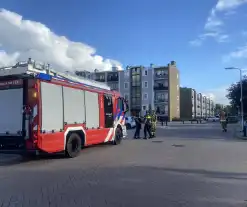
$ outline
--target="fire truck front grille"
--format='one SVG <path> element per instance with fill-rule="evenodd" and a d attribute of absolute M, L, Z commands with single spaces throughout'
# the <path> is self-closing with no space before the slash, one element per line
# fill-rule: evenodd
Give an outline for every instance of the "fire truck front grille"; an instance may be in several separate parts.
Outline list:
<path fill-rule="evenodd" d="M 25 145 L 24 138 L 21 136 L 0 136 L 0 152 L 6 150 L 20 150 L 25 149 Z"/>

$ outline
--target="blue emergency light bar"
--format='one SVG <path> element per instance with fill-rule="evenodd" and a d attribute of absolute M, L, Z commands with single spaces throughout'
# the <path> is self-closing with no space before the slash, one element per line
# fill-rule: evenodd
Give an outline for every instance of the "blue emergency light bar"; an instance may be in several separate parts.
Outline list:
<path fill-rule="evenodd" d="M 38 73 L 36 77 L 36 78 L 47 81 L 51 81 L 52 77 L 51 75 L 42 73 Z"/>

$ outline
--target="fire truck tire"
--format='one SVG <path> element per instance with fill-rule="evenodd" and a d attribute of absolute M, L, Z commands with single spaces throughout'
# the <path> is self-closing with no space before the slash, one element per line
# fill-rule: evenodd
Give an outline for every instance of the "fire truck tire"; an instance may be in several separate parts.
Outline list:
<path fill-rule="evenodd" d="M 117 145 L 121 143 L 123 137 L 122 130 L 120 127 L 117 127 L 115 133 L 115 137 L 113 141 L 113 145 Z"/>
<path fill-rule="evenodd" d="M 82 142 L 80 136 L 76 133 L 71 133 L 68 138 L 67 140 L 66 147 L 66 153 L 67 157 L 72 158 L 73 158 L 79 155 L 81 150 L 82 144 Z"/>

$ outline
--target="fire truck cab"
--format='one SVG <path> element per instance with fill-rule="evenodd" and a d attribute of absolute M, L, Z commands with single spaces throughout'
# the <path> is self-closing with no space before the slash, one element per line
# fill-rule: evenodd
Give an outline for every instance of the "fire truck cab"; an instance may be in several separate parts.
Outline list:
<path fill-rule="evenodd" d="M 109 142 L 115 145 L 119 144 L 123 137 L 127 136 L 125 125 L 125 114 L 128 110 L 128 105 L 119 92 L 113 91 L 105 84 L 65 73 L 60 73 L 51 69 L 46 65 L 39 64 L 30 59 L 26 62 L 20 62 L 11 67 L 0 68 L 0 153 L 12 153 L 25 154 L 56 153 L 63 152 L 70 158 L 78 156 L 83 147 L 100 143 Z"/>

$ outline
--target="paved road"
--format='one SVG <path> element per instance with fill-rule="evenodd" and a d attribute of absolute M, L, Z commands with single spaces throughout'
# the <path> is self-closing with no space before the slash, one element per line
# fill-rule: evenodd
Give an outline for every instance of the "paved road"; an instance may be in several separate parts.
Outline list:
<path fill-rule="evenodd" d="M 247 143 L 233 139 L 231 130 L 227 133 L 221 132 L 218 126 L 213 124 L 204 128 L 192 129 L 182 127 L 174 130 L 159 128 L 157 133 L 158 137 L 151 140 L 137 140 L 127 139 L 119 146 L 100 146 L 84 149 L 79 157 L 74 159 L 46 158 L 35 161 L 10 163 L 2 162 L 0 168 L 0 207 L 6 207 L 21 206 L 25 207 L 68 206 L 72 207 L 81 206 L 99 207 L 108 206 L 148 207 L 152 206 L 159 207 L 180 206 L 199 207 L 220 206 L 224 207 L 233 206 L 246 206 L 247 192 Z"/>

